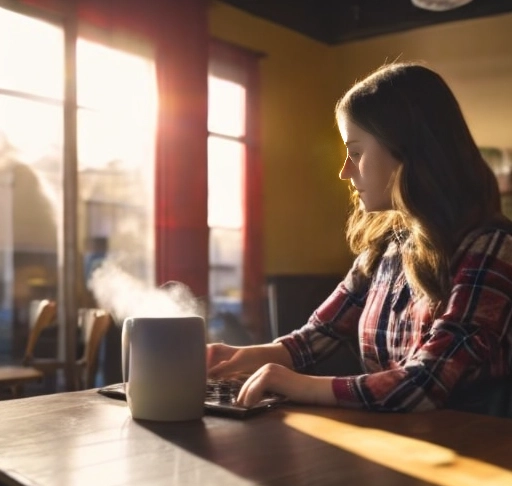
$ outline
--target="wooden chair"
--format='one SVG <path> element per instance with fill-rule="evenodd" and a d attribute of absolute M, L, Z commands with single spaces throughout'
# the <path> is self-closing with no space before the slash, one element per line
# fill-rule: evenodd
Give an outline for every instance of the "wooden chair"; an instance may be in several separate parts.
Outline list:
<path fill-rule="evenodd" d="M 75 389 L 83 389 L 93 387 L 98 364 L 98 357 L 101 341 L 112 323 L 111 316 L 106 311 L 96 308 L 80 308 L 78 314 L 79 321 L 78 326 L 81 336 L 81 340 L 84 344 L 84 350 L 81 356 L 75 363 L 74 375 Z M 61 360 L 54 358 L 37 358 L 33 356 L 33 345 L 25 355 L 24 364 L 34 367 L 42 372 L 46 376 L 56 373 L 56 370 L 65 368 L 65 363 Z"/>
<path fill-rule="evenodd" d="M 49 300 L 41 300 L 36 314 L 37 316 L 34 324 L 30 331 L 23 361 L 21 365 L 0 366 L 0 388 L 8 388 L 14 398 L 21 396 L 23 392 L 24 385 L 33 382 L 42 382 L 44 375 L 44 371 L 39 368 L 31 364 L 35 348 L 42 331 L 55 321 L 56 315 L 56 302 Z"/>
<path fill-rule="evenodd" d="M 45 358 L 35 356 L 35 349 L 38 341 L 43 330 L 55 321 L 57 316 L 57 309 L 55 301 L 41 301 L 40 306 L 41 311 L 37 314 L 40 316 L 37 320 L 30 333 L 22 362 L 23 366 L 36 368 L 46 376 L 56 373 L 57 370 L 63 368 L 64 362 L 53 357 Z M 45 321 L 43 323 L 39 322 L 41 318 Z M 43 317 L 45 312 L 47 317 Z M 50 307 L 46 306 L 49 302 Z"/>
<path fill-rule="evenodd" d="M 113 322 L 110 314 L 102 309 L 89 309 L 93 312 L 92 320 L 86 324 L 83 330 L 85 338 L 85 348 L 82 358 L 77 361 L 75 375 L 75 389 L 84 389 L 93 388 L 98 367 L 99 350 L 103 339 Z"/>
<path fill-rule="evenodd" d="M 35 382 L 42 382 L 46 376 L 54 374 L 65 366 L 64 362 L 56 358 L 41 358 L 34 356 L 35 348 L 43 330 L 55 321 L 57 312 L 55 301 L 44 300 L 39 304 L 36 320 L 29 334 L 22 365 L 0 366 L 0 388 L 9 388 L 11 397 L 16 398 L 22 396 L 24 384 Z M 101 309 L 81 309 L 83 319 L 82 326 L 83 339 L 85 343 L 82 357 L 77 360 L 74 372 L 76 389 L 93 388 L 98 366 L 99 352 L 102 340 L 113 322 L 110 314 Z"/>

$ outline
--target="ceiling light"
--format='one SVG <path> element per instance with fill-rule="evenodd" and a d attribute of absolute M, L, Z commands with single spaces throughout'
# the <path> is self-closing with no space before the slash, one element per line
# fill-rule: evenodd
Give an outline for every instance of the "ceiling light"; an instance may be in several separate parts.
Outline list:
<path fill-rule="evenodd" d="M 420 8 L 432 11 L 444 11 L 454 9 L 462 6 L 471 2 L 473 0 L 411 0 L 413 5 Z"/>

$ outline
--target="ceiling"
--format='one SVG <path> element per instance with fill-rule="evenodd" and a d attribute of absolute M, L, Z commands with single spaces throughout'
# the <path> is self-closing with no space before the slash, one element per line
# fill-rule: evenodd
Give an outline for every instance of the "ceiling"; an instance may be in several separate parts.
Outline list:
<path fill-rule="evenodd" d="M 434 24 L 493 15 L 512 11 L 512 0 L 474 0 L 470 3 L 453 10 L 441 12 L 428 11 L 415 7 L 410 0 L 220 0 L 223 2 L 266 20 L 285 27 L 328 45 L 337 45 L 345 42 L 367 38 L 378 35 L 403 31 Z"/>

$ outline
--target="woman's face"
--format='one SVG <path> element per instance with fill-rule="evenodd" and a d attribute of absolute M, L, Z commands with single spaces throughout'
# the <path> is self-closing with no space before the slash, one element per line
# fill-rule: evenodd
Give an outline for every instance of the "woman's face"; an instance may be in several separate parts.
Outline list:
<path fill-rule="evenodd" d="M 375 137 L 355 124 L 347 116 L 340 116 L 337 121 L 341 135 L 347 149 L 347 156 L 339 175 L 340 179 L 350 179 L 352 184 L 357 191 L 366 211 L 370 212 L 392 209 L 391 196 L 391 191 L 395 173 L 400 163 Z"/>

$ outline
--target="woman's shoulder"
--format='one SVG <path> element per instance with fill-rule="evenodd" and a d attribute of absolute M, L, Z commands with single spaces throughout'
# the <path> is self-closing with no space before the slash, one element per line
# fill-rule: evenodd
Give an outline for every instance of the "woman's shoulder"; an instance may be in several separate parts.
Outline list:
<path fill-rule="evenodd" d="M 452 260 L 455 265 L 467 254 L 493 255 L 498 259 L 510 261 L 512 264 L 512 221 L 503 216 L 494 219 L 471 230 L 462 240 Z"/>
<path fill-rule="evenodd" d="M 462 247 L 476 243 L 493 239 L 500 235 L 505 238 L 507 237 L 512 237 L 512 221 L 504 215 L 500 215 L 474 228 L 469 232 L 466 235 L 463 239 L 460 246 Z"/>

